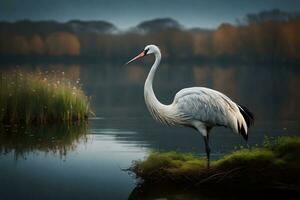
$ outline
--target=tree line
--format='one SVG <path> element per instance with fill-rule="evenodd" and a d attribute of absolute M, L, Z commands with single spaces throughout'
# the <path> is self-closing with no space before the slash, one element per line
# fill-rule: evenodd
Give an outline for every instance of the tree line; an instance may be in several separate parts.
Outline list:
<path fill-rule="evenodd" d="M 152 43 L 157 44 L 161 49 L 165 57 L 174 59 L 199 58 L 206 60 L 235 59 L 243 61 L 272 62 L 281 62 L 296 61 L 300 60 L 300 15 L 297 13 L 289 13 L 278 10 L 273 10 L 247 15 L 243 20 L 233 24 L 225 23 L 213 30 L 198 29 L 186 29 L 174 20 L 170 19 L 157 19 L 144 22 L 126 32 L 119 31 L 112 25 L 108 23 L 97 23 L 74 21 L 63 24 L 58 23 L 61 28 L 44 28 L 48 26 L 41 26 L 42 22 L 23 22 L 22 26 L 18 23 L 7 25 L 8 24 L 0 21 L 0 55 L 9 55 L 80 56 L 97 56 L 103 59 L 107 59 L 129 57 L 133 55 L 147 44 Z M 26 23 L 30 27 L 23 31 L 22 27 L 26 27 Z"/>

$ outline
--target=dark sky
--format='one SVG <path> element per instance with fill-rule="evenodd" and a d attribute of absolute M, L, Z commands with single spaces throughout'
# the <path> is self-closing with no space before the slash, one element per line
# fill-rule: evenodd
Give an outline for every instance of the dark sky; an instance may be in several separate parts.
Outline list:
<path fill-rule="evenodd" d="M 170 17 L 175 19 L 187 27 L 203 27 L 210 28 L 218 26 L 221 22 L 234 22 L 237 18 L 241 19 L 246 14 L 268 9 L 278 8 L 287 11 L 300 11 L 300 0 L 168 0 L 88 0 L 0 0 L 0 20 L 5 20 L 14 21 L 22 19 L 43 20 L 48 20 L 67 21 L 72 19 L 91 20 L 106 20 L 111 22 L 121 28 L 127 28 L 135 25 L 142 21 L 162 17 Z"/>

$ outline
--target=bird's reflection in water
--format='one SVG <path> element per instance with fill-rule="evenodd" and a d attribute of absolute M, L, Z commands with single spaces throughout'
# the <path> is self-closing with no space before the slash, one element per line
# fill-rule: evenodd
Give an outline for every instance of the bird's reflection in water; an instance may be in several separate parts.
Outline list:
<path fill-rule="evenodd" d="M 86 123 L 79 124 L 65 125 L 37 126 L 32 126 L 28 127 L 24 126 L 0 126 L 0 155 L 11 153 L 13 153 L 16 159 L 22 158 L 26 159 L 26 155 L 33 152 L 37 152 L 52 153 L 60 155 L 61 158 L 64 158 L 67 154 L 69 152 L 75 149 L 78 143 L 87 140 L 87 127 L 88 127 Z"/>

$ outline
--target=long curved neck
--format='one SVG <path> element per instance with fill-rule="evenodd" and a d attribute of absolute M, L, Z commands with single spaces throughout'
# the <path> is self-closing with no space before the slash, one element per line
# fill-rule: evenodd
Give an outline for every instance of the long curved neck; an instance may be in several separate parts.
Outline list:
<path fill-rule="evenodd" d="M 145 82 L 144 89 L 144 95 L 147 106 L 150 105 L 155 106 L 159 106 L 163 105 L 162 103 L 158 101 L 155 94 L 153 90 L 153 81 L 156 71 L 157 70 L 161 60 L 161 53 L 159 52 L 157 52 L 153 55 L 155 55 L 155 61 L 151 68 L 151 69 Z"/>
<path fill-rule="evenodd" d="M 152 85 L 155 74 L 158 67 L 161 59 L 161 55 L 160 52 L 156 52 L 155 55 L 155 61 L 149 73 L 145 83 L 144 90 L 144 95 L 146 104 L 152 116 L 157 120 L 161 122 L 166 124 L 173 125 L 174 123 L 174 119 L 173 121 L 172 116 L 170 113 L 170 109 L 169 105 L 165 105 L 158 101 L 155 94 L 153 90 L 153 85 Z"/>

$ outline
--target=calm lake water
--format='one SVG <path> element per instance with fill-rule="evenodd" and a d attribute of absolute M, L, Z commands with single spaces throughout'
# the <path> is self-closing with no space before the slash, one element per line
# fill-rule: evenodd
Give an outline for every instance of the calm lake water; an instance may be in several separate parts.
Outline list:
<path fill-rule="evenodd" d="M 120 64 L 107 63 L 99 64 L 63 65 L 65 64 L 22 65 L 18 66 L 27 70 L 57 71 L 74 80 L 79 79 L 86 94 L 91 97 L 92 108 L 98 116 L 90 119 L 88 124 L 80 126 L 66 127 L 0 127 L 0 199 L 129 199 L 207 199 L 216 198 L 201 194 L 182 190 L 166 188 L 154 189 L 144 194 L 137 193 L 137 180 L 131 175 L 122 169 L 128 168 L 133 160 L 142 159 L 153 149 L 189 152 L 204 156 L 204 146 L 201 135 L 191 129 L 178 127 L 166 127 L 154 121 L 148 112 L 144 103 L 143 90 L 143 85 L 151 65 L 147 62 L 125 67 Z M 300 83 L 300 70 L 295 67 L 276 66 L 270 67 L 250 65 L 200 65 L 196 63 L 184 64 L 174 64 L 162 63 L 155 79 L 154 88 L 159 100 L 166 104 L 170 103 L 177 91 L 184 87 L 197 86 L 209 87 L 223 92 L 237 102 L 248 107 L 256 116 L 255 126 L 250 130 L 249 145 L 261 145 L 265 136 L 300 135 L 300 109 L 298 105 L 300 97 L 299 89 Z M 212 157 L 216 158 L 241 146 L 247 145 L 241 137 L 224 128 L 214 128 L 211 135 Z M 15 69 L 15 65 L 3 65 L 0 70 Z"/>

